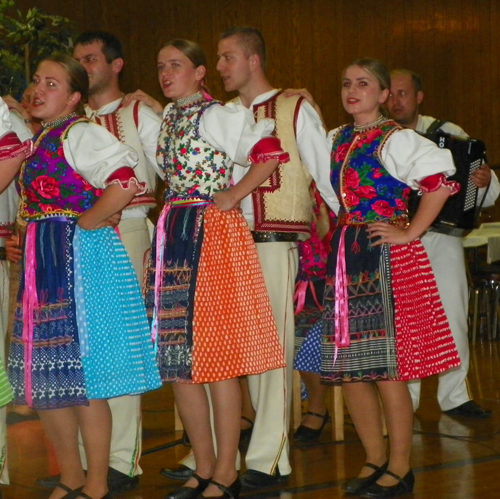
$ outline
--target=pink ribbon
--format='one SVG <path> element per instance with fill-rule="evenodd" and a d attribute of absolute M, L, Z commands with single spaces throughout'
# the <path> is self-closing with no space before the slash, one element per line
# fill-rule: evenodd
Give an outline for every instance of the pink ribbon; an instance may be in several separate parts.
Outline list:
<path fill-rule="evenodd" d="M 316 305 L 321 312 L 324 310 L 324 307 L 320 304 L 318 299 L 316 293 L 313 281 L 299 281 L 296 286 L 294 296 L 294 302 L 296 302 L 296 306 L 295 310 L 294 315 L 297 315 L 304 310 L 306 296 L 308 287 L 310 288 L 313 299 Z"/>
<path fill-rule="evenodd" d="M 345 232 L 348 226 L 344 225 L 341 230 L 337 259 L 336 269 L 335 292 L 335 310 L 334 314 L 335 328 L 335 351 L 333 365 L 335 365 L 339 347 L 346 347 L 350 345 L 348 311 L 348 298 L 345 253 Z"/>
<path fill-rule="evenodd" d="M 171 204 L 167 203 L 164 207 L 157 223 L 156 230 L 156 247 L 155 270 L 155 286 L 154 290 L 155 296 L 155 300 L 153 312 L 152 333 L 151 337 L 154 344 L 154 350 L 157 351 L 157 346 L 159 315 L 159 311 L 161 310 L 160 297 L 160 291 L 162 282 L 163 254 L 163 246 L 166 238 L 165 227 L 165 220 L 171 208 Z"/>
<path fill-rule="evenodd" d="M 36 228 L 36 224 L 32 223 L 27 226 L 25 252 L 25 287 L 23 295 L 23 327 L 22 340 L 25 345 L 24 355 L 25 367 L 24 365 L 25 388 L 25 396 L 28 406 L 33 407 L 32 392 L 32 379 L 31 375 L 33 351 L 34 312 L 39 308 L 36 286 L 36 254 L 35 250 Z"/>

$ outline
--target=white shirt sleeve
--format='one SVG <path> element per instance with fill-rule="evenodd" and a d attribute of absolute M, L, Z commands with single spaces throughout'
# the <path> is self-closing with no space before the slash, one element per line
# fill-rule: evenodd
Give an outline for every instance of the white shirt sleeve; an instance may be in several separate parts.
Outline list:
<path fill-rule="evenodd" d="M 307 101 L 302 101 L 297 120 L 297 144 L 301 160 L 311 174 L 322 197 L 331 209 L 337 214 L 339 209 L 339 202 L 331 184 L 330 177 L 331 142 L 327 138 L 325 130 L 321 119 L 315 110 Z"/>
<path fill-rule="evenodd" d="M 26 125 L 23 118 L 21 116 L 17 111 L 11 110 L 10 113 L 10 117 L 11 121 L 12 129 L 17 135 L 20 141 L 23 143 L 32 138 L 33 134 L 32 132 Z"/>
<path fill-rule="evenodd" d="M 12 127 L 8 107 L 0 96 L 0 138 L 4 136 L 7 133 L 12 132 Z"/>
<path fill-rule="evenodd" d="M 120 142 L 109 132 L 103 127 L 92 122 L 83 122 L 72 125 L 67 137 L 63 142 L 63 147 L 65 158 L 74 170 L 82 176 L 96 188 L 105 188 L 107 179 L 117 170 L 123 167 L 130 167 L 134 168 L 138 160 L 136 151 Z"/>
<path fill-rule="evenodd" d="M 157 147 L 160 128 L 162 121 L 160 117 L 148 106 L 141 103 L 139 107 L 139 115 L 138 132 L 145 158 L 149 166 L 150 166 L 163 178 L 164 175 L 162 171 L 158 171 L 156 156 Z"/>
<path fill-rule="evenodd" d="M 274 128 L 274 120 L 268 119 L 262 119 L 258 123 L 254 123 L 251 112 L 243 107 L 235 104 L 230 103 L 225 105 L 221 105 L 215 104 L 205 111 L 200 121 L 200 127 L 199 131 L 202 138 L 219 151 L 225 152 L 233 162 L 245 166 L 249 166 L 248 157 L 256 143 L 264 137 L 270 136 Z"/>
<path fill-rule="evenodd" d="M 413 130 L 407 129 L 395 131 L 391 134 L 383 148 L 381 154 L 381 158 L 385 167 L 392 176 L 405 183 L 414 189 L 418 189 L 418 183 L 424 178 L 435 174 L 442 173 L 447 177 L 454 174 L 456 170 L 453 161 L 452 156 L 450 151 L 446 149 L 441 149 L 433 142 L 423 137 Z"/>
<path fill-rule="evenodd" d="M 495 172 L 491 169 L 491 179 L 490 184 L 486 192 L 486 188 L 482 188 L 478 189 L 477 206 L 482 202 L 482 207 L 486 208 L 494 205 L 500 193 L 500 183 L 498 178 Z M 482 200 L 484 196 L 484 202 Z"/>

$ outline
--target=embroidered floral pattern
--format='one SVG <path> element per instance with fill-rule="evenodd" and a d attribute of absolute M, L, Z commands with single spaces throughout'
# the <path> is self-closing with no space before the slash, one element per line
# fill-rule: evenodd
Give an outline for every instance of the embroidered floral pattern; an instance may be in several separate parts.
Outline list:
<path fill-rule="evenodd" d="M 362 223 L 386 220 L 395 220 L 407 215 L 407 202 L 410 189 L 403 183 L 391 176 L 382 163 L 379 155 L 385 141 L 398 126 L 394 122 L 386 121 L 380 127 L 355 134 L 353 125 L 342 128 L 334 138 L 332 149 L 336 153 L 332 154 L 331 173 L 332 184 L 341 202 L 341 211 L 338 217 L 348 223 Z"/>
<path fill-rule="evenodd" d="M 220 105 L 219 101 L 203 101 L 187 107 L 178 107 L 171 103 L 161 127 L 157 153 L 158 162 L 166 174 L 167 191 L 165 195 L 166 199 L 177 196 L 199 196 L 210 199 L 214 192 L 228 188 L 232 174 L 232 167 L 226 154 L 216 150 L 202 139 L 198 131 L 201 118 L 204 112 L 213 105 Z"/>
<path fill-rule="evenodd" d="M 36 149 L 34 154 L 22 167 L 19 179 L 21 199 L 21 217 L 28 219 L 34 219 L 43 215 L 64 216 L 78 216 L 95 204 L 96 200 L 102 193 L 102 189 L 97 189 L 71 168 L 64 157 L 62 138 L 70 126 L 83 118 L 72 118 L 59 126 L 42 130 L 36 138 Z"/>

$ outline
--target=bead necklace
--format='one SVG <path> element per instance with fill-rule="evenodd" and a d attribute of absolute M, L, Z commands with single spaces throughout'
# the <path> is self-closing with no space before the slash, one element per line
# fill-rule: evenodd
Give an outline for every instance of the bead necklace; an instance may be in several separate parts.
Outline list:
<path fill-rule="evenodd" d="M 176 108 L 177 107 L 183 107 L 191 105 L 196 102 L 204 99 L 203 94 L 199 91 L 187 97 L 182 98 L 175 101 Z"/>
<path fill-rule="evenodd" d="M 73 118 L 77 116 L 77 112 L 72 112 L 72 113 L 62 116 L 53 120 L 47 121 L 42 121 L 41 124 L 43 128 L 51 128 L 56 127 Z"/>
<path fill-rule="evenodd" d="M 385 121 L 387 121 L 387 118 L 381 114 L 375 121 L 365 124 L 360 125 L 355 122 L 354 123 L 354 131 L 356 132 L 360 132 L 365 131 L 378 126 L 384 122 Z"/>

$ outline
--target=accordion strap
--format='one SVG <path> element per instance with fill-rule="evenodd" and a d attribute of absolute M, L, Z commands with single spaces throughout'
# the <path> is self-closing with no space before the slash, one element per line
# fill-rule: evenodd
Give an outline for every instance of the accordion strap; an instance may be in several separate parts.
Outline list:
<path fill-rule="evenodd" d="M 425 135 L 430 135 L 434 133 L 442 127 L 448 121 L 446 121 L 435 119 L 429 126 L 425 132 Z"/>

